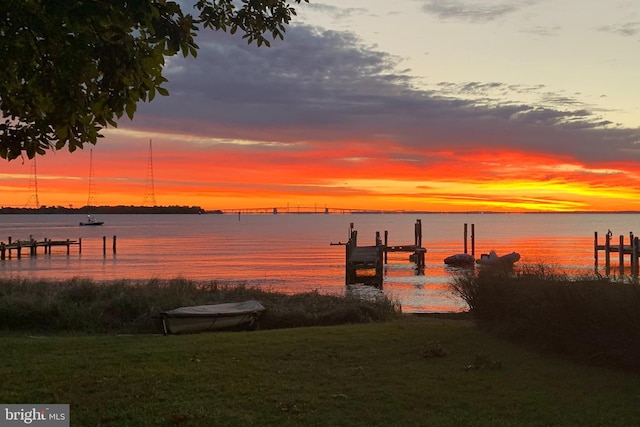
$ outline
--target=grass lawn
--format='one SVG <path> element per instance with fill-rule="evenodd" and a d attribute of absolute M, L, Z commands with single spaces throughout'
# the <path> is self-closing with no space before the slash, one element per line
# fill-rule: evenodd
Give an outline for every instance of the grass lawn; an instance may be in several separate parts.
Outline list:
<path fill-rule="evenodd" d="M 72 426 L 398 426 L 640 426 L 640 375 L 574 364 L 564 360 L 530 352 L 480 332 L 470 321 L 404 316 L 401 320 L 370 324 L 176 336 L 147 335 L 129 336 L 33 336 L 3 335 L 0 403 L 70 403 Z"/>

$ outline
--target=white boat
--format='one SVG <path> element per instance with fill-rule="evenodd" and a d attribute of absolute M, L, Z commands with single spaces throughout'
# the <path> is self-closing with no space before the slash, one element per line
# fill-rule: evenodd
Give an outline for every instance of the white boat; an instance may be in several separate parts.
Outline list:
<path fill-rule="evenodd" d="M 509 266 L 520 260 L 520 254 L 516 252 L 512 252 L 501 256 L 498 256 L 495 251 L 491 250 L 489 254 L 482 254 L 480 258 L 476 260 L 476 263 L 480 265 L 490 266 L 497 265 L 503 265 Z"/>
<path fill-rule="evenodd" d="M 248 330 L 255 329 L 259 317 L 265 310 L 264 306 L 255 300 L 243 301 L 245 302 L 181 307 L 160 313 L 160 317 L 163 325 L 164 334 L 171 334 L 192 333 L 234 328 L 240 327 Z"/>
<path fill-rule="evenodd" d="M 445 258 L 444 261 L 445 264 L 455 266 L 469 266 L 474 264 L 475 258 L 471 254 L 463 253 L 455 254 Z"/>
<path fill-rule="evenodd" d="M 91 215 L 87 215 L 87 221 L 85 222 L 80 222 L 79 225 L 82 226 L 96 226 L 103 225 L 104 223 L 104 221 L 98 221 Z"/>

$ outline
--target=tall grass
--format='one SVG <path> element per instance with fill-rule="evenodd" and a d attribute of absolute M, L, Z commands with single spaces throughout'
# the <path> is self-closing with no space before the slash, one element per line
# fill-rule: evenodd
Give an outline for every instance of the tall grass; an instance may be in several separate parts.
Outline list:
<path fill-rule="evenodd" d="M 400 305 L 382 295 L 366 299 L 351 296 L 323 295 L 316 291 L 295 295 L 266 291 L 256 287 L 236 286 L 218 286 L 215 282 L 205 285 L 180 278 L 167 281 L 155 280 L 137 282 L 124 280 L 105 283 L 98 283 L 88 279 L 77 278 L 65 281 L 0 280 L 0 330 L 17 331 L 102 333 L 158 333 L 162 331 L 157 315 L 161 312 L 183 306 L 237 302 L 252 299 L 260 301 L 266 310 L 260 321 L 260 328 L 269 329 L 291 327 L 371 322 L 388 320 L 400 312 Z"/>
<path fill-rule="evenodd" d="M 576 277 L 554 272 L 549 267 L 525 267 L 519 273 L 485 268 L 478 273 L 468 273 L 456 277 L 452 284 L 453 291 L 466 301 L 474 318 L 479 325 L 511 339 L 533 344 L 542 349 L 562 353 L 591 363 L 622 366 L 640 371 L 640 287 L 628 281 L 613 281 L 599 275 Z"/>

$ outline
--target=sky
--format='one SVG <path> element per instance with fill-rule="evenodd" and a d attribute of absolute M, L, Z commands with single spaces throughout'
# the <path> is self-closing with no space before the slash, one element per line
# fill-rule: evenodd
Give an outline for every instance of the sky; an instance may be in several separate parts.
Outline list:
<path fill-rule="evenodd" d="M 169 57 L 165 69 L 170 95 L 140 104 L 133 120 L 121 119 L 117 128 L 106 129 L 100 143 L 75 152 L 60 151 L 36 158 L 0 163 L 0 206 L 151 205 L 181 205 L 228 210 L 277 207 L 280 211 L 310 208 L 455 212 L 465 211 L 538 212 L 640 210 L 640 1 L 632 0 L 322 0 L 296 5 L 298 13 L 283 40 L 272 41 L 270 48 L 248 45 L 240 37 L 218 32 L 200 32 L 198 58 Z"/>

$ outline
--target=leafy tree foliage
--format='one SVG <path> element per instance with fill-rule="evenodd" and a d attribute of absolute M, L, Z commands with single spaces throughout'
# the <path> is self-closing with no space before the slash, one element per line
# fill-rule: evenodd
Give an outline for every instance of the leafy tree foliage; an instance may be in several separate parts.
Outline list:
<path fill-rule="evenodd" d="M 164 0 L 6 0 L 0 2 L 0 156 L 10 161 L 25 154 L 30 158 L 66 147 L 72 152 L 87 143 L 95 144 L 101 136 L 100 130 L 108 126 L 117 126 L 116 120 L 125 115 L 132 119 L 139 101 L 152 101 L 155 96 L 169 94 L 162 86 L 167 80 L 162 74 L 165 58 L 180 53 L 185 56 L 196 56 L 198 49 L 195 39 L 198 32 L 206 29 L 227 31 L 233 34 L 239 31 L 248 43 L 270 46 L 268 37 L 283 39 L 286 26 L 297 12 L 283 0 L 195 0 L 195 15 L 185 14 L 177 2 Z"/>

